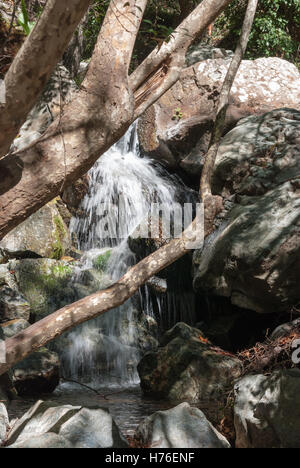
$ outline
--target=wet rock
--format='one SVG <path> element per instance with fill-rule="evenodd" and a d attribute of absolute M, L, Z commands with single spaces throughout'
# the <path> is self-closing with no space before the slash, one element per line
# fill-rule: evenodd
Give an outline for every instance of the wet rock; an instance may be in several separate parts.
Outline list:
<path fill-rule="evenodd" d="M 26 320 L 22 319 L 16 319 L 11 321 L 0 324 L 0 328 L 1 328 L 4 334 L 5 338 L 9 338 L 15 335 L 25 329 L 30 325 Z"/>
<path fill-rule="evenodd" d="M 157 398 L 164 398 L 174 401 L 185 401 L 195 402 L 205 399 L 211 399 L 216 398 L 225 393 L 227 389 L 231 387 L 233 381 L 241 375 L 242 363 L 232 354 L 223 352 L 220 348 L 213 347 L 200 331 L 183 323 L 178 323 L 163 336 L 162 347 L 155 352 L 146 353 L 138 365 L 138 370 L 141 381 L 141 388 L 145 394 Z"/>
<path fill-rule="evenodd" d="M 235 386 L 235 400 L 234 411 L 235 415 L 236 443 L 237 448 L 300 448 L 300 372 L 298 369 L 275 372 L 271 376 L 257 375 L 252 375 L 242 378 Z"/>
<path fill-rule="evenodd" d="M 13 382 L 17 391 L 19 396 L 29 396 L 53 392 L 59 383 L 60 374 L 59 376 L 60 362 L 57 354 L 46 349 L 46 348 L 42 348 L 30 355 L 25 359 L 16 364 L 13 368 Z"/>
<path fill-rule="evenodd" d="M 229 297 L 232 303 L 240 307 L 262 313 L 275 313 L 288 310 L 299 302 L 298 280 L 300 272 L 300 204 L 299 200 L 300 186 L 300 164 L 299 153 L 300 131 L 300 113 L 294 110 L 283 109 L 276 110 L 259 117 L 250 117 L 240 122 L 238 126 L 225 136 L 220 146 L 212 181 L 214 192 L 225 197 L 235 198 L 219 220 L 219 228 L 207 239 L 203 250 L 194 254 L 194 286 L 197 293 Z"/>
<path fill-rule="evenodd" d="M 8 412 L 7 414 L 6 406 L 2 403 L 0 401 L 0 446 L 5 441 L 7 432 L 9 425 Z"/>
<path fill-rule="evenodd" d="M 29 258 L 46 257 L 55 259 L 59 259 L 64 255 L 66 251 L 72 247 L 70 235 L 66 226 L 60 214 L 55 202 L 51 202 L 32 215 L 26 220 L 4 237 L 0 244 L 0 249 L 2 252 L 2 256 L 9 258 Z"/>
<path fill-rule="evenodd" d="M 221 87 L 228 69 L 230 61 L 226 59 L 210 59 L 198 63 L 186 69 L 182 73 L 179 81 L 152 106 L 146 111 L 139 121 L 139 135 L 141 148 L 143 152 L 173 168 L 180 166 L 190 174 L 199 175 L 203 164 L 203 157 L 207 150 L 219 95 Z M 298 69 L 292 64 L 279 58 L 260 58 L 253 61 L 244 60 L 241 65 L 232 89 L 229 108 L 227 114 L 227 128 L 231 129 L 239 119 L 251 115 L 259 115 L 275 108 L 288 107 L 300 110 L 300 77 Z"/>
<path fill-rule="evenodd" d="M 59 406 L 52 402 L 48 402 L 38 401 L 22 418 L 17 421 L 13 427 L 9 437 L 8 445 L 16 444 L 28 444 L 28 440 L 32 440 L 32 444 L 46 443 L 48 442 L 45 434 L 55 434 L 64 440 L 74 448 L 123 448 L 128 446 L 107 409 L 99 408 L 101 407 L 86 408 L 79 406 L 73 406 L 69 405 Z M 49 435 L 51 441 L 61 443 L 64 441 Z M 43 439 L 39 438 L 43 435 Z"/>
<path fill-rule="evenodd" d="M 230 445 L 226 438 L 219 433 L 206 418 L 203 412 L 197 408 L 192 407 L 186 402 L 166 411 L 160 411 L 146 418 L 139 426 L 136 433 L 136 437 L 141 441 L 144 446 L 156 448 L 230 448 Z"/>

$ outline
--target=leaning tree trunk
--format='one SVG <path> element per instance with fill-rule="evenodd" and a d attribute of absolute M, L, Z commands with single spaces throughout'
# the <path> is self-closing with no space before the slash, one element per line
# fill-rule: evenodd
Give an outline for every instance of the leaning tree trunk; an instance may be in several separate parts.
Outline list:
<path fill-rule="evenodd" d="M 175 31 L 168 42 L 158 48 L 128 77 L 129 64 L 137 32 L 139 28 L 147 0 L 132 0 L 128 3 L 121 0 L 113 0 L 110 5 L 94 51 L 86 77 L 76 98 L 65 107 L 64 111 L 51 125 L 42 137 L 30 147 L 6 157 L 0 160 L 0 170 L 2 177 L 0 184 L 0 239 L 29 216 L 59 194 L 66 185 L 72 183 L 87 172 L 101 155 L 122 136 L 133 121 L 168 90 L 177 80 L 184 65 L 185 54 L 189 45 L 218 15 L 231 0 L 204 0 Z M 13 69 L 19 70 L 18 62 L 22 56 L 12 64 Z"/>
<path fill-rule="evenodd" d="M 33 30 L 19 51 L 5 76 L 6 102 L 0 104 L 0 158 L 7 153 L 20 128 L 25 121 L 28 114 L 31 110 L 49 79 L 54 68 L 62 56 L 78 24 L 92 0 L 48 0 L 44 10 Z"/>
<path fill-rule="evenodd" d="M 191 242 L 195 241 L 202 232 L 203 227 L 199 226 L 195 221 L 186 229 L 180 239 L 174 239 L 140 262 L 132 268 L 117 282 L 107 289 L 94 294 L 59 310 L 38 322 L 6 341 L 6 364 L 0 364 L 0 375 L 5 373 L 15 364 L 39 348 L 73 327 L 79 324 L 101 315 L 109 310 L 122 304 L 129 298 L 150 278 L 187 253 L 190 249 Z M 213 134 L 211 148 L 215 148 L 215 144 L 220 142 L 221 129 L 224 124 L 223 118 L 226 113 L 228 98 L 243 55 L 246 48 L 257 5 L 258 0 L 249 0 L 248 6 L 242 31 L 241 38 L 223 85 L 220 97 L 218 112 Z M 210 187 L 210 171 L 206 171 L 201 180 L 204 205 L 211 203 L 212 197 Z M 205 165 L 211 167 L 215 159 L 215 149 L 212 153 L 207 152 Z M 204 235 L 208 235 L 211 231 L 211 218 L 204 228 Z M 213 203 L 215 215 L 220 207 L 217 203 Z"/>

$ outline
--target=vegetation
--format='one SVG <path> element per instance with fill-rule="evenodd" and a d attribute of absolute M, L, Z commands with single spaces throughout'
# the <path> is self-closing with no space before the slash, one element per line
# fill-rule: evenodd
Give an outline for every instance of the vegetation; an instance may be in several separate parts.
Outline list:
<path fill-rule="evenodd" d="M 111 255 L 111 250 L 108 250 L 104 253 L 99 255 L 94 259 L 93 264 L 94 268 L 98 269 L 96 270 L 104 271 L 106 268 Z"/>
<path fill-rule="evenodd" d="M 275 56 L 299 63 L 300 25 L 300 0 L 261 0 L 258 6 L 258 10 L 250 37 L 246 57 L 252 58 Z M 220 42 L 223 47 L 231 48 L 231 44 L 236 42 L 236 40 L 239 35 L 247 3 L 246 0 L 235 0 L 223 13 L 216 22 L 215 39 L 221 38 Z"/>
<path fill-rule="evenodd" d="M 251 34 L 246 57 L 253 59 L 264 56 L 277 56 L 295 62 L 299 62 L 300 24 L 300 0 L 261 0 L 258 7 L 258 11 Z M 133 60 L 135 66 L 157 45 L 169 37 L 180 22 L 183 2 L 176 0 L 150 0 L 148 4 L 142 25 L 138 35 Z M 232 49 L 232 44 L 236 44 L 240 33 L 247 4 L 247 0 L 234 0 L 215 23 L 213 31 L 212 41 L 214 45 Z M 85 59 L 90 57 L 99 31 L 105 15 L 109 0 L 96 0 L 89 13 L 89 20 L 85 33 L 87 41 L 85 53 Z M 200 0 L 191 0 L 191 9 L 202 1 Z"/>
<path fill-rule="evenodd" d="M 25 0 L 22 0 L 21 3 L 21 11 L 17 19 L 19 26 L 21 26 L 25 34 L 28 36 L 33 28 L 35 24 L 35 22 L 29 20 L 29 17 L 27 9 L 25 2 Z"/>

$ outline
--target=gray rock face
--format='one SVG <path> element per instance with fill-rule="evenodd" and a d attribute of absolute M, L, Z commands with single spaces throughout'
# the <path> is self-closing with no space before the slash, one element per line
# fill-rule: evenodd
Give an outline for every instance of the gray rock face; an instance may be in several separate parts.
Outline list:
<path fill-rule="evenodd" d="M 275 372 L 269 377 L 262 375 L 251 375 L 243 378 L 235 385 L 235 404 L 234 411 L 235 415 L 236 443 L 236 448 L 300 448 L 300 371 L 297 369 Z"/>
<path fill-rule="evenodd" d="M 179 81 L 152 106 L 145 113 L 139 121 L 139 134 L 142 151 L 154 158 L 158 159 L 169 167 L 175 167 L 179 165 L 190 174 L 199 175 L 203 164 L 203 159 L 208 147 L 212 125 L 215 115 L 220 90 L 229 66 L 230 60 L 219 58 L 206 60 L 195 64 L 183 71 Z M 259 115 L 275 108 L 288 107 L 300 110 L 300 74 L 296 67 L 287 61 L 277 58 L 260 58 L 254 61 L 243 60 L 232 88 L 227 116 L 227 123 L 229 129 L 240 119 L 250 115 Z"/>
<path fill-rule="evenodd" d="M 75 83 L 72 79 L 67 69 L 61 64 L 57 66 L 45 88 L 41 97 L 36 105 L 30 113 L 26 121 L 21 128 L 19 133 L 19 137 L 14 140 L 13 146 L 13 150 L 22 149 L 32 143 L 41 136 L 54 119 L 59 115 L 61 104 L 63 105 L 71 100 L 75 95 L 78 89 Z"/>
<path fill-rule="evenodd" d="M 27 321 L 30 315 L 30 305 L 26 299 L 19 291 L 16 287 L 10 287 L 7 285 L 3 286 L 0 286 L 0 323 L 9 321 L 17 319 L 21 319 Z"/>
<path fill-rule="evenodd" d="M 237 127 L 226 135 L 221 144 L 212 181 L 214 192 L 231 200 L 230 207 L 222 216 L 219 229 L 208 238 L 202 251 L 197 251 L 194 256 L 194 288 L 201 293 L 230 297 L 233 304 L 262 313 L 285 311 L 299 302 L 299 293 L 298 280 L 300 273 L 300 160 L 299 156 L 300 142 L 300 113 L 294 110 L 283 109 L 274 111 L 259 117 L 250 117 L 240 122 Z"/>
<path fill-rule="evenodd" d="M 230 60 L 234 55 L 233 51 L 224 49 L 216 48 L 210 45 L 197 44 L 190 47 L 186 56 L 186 65 L 189 67 L 199 62 L 204 61 L 210 59 L 226 59 Z"/>
<path fill-rule="evenodd" d="M 74 448 L 120 448 L 127 447 L 128 444 L 119 431 L 114 421 L 108 411 L 99 407 L 91 408 L 75 407 L 70 405 L 58 406 L 51 402 L 38 401 L 24 416 L 15 423 L 10 434 L 8 445 L 16 447 L 29 445 L 33 448 L 37 448 L 41 444 L 46 444 L 50 447 L 59 444 Z M 54 434 L 59 437 L 51 435 Z"/>
<path fill-rule="evenodd" d="M 11 321 L 0 324 L 0 327 L 4 334 L 5 338 L 9 338 L 15 335 L 25 329 L 30 325 L 26 320 L 22 319 L 17 319 Z"/>
<path fill-rule="evenodd" d="M 2 403 L 0 401 L 0 447 L 3 442 L 4 442 L 6 438 L 6 434 L 8 429 L 9 423 L 8 415 L 7 413 L 6 406 Z"/>
<path fill-rule="evenodd" d="M 147 447 L 162 448 L 230 448 L 230 445 L 226 438 L 219 433 L 206 418 L 203 412 L 185 402 L 167 411 L 160 411 L 146 418 L 139 426 L 136 433 L 136 437 Z"/>
<path fill-rule="evenodd" d="M 23 441 L 17 442 L 6 448 L 14 449 L 21 448 L 29 449 L 36 448 L 56 449 L 67 448 L 73 448 L 72 444 L 67 440 L 65 438 L 54 433 L 45 433 L 47 434 L 42 434 L 38 436 L 33 436 L 29 439 Z"/>
<path fill-rule="evenodd" d="M 59 259 L 64 255 L 66 251 L 72 247 L 70 235 L 66 226 L 60 214 L 55 202 L 51 202 L 32 215 L 26 220 L 4 237 L 0 244 L 0 249 L 2 252 L 2 256 L 9 258 L 44 257 Z"/>
<path fill-rule="evenodd" d="M 36 395 L 42 393 L 49 393 L 53 392 L 59 383 L 59 372 L 60 362 L 57 354 L 48 350 L 45 348 L 41 348 L 13 367 L 13 382 L 19 395 L 21 396 Z"/>
<path fill-rule="evenodd" d="M 214 399 L 224 393 L 226 389 L 230 388 L 234 380 L 240 376 L 242 368 L 241 362 L 234 356 L 228 353 L 224 353 L 221 349 L 212 347 L 208 341 L 203 337 L 202 332 L 183 323 L 178 323 L 164 335 L 162 342 L 162 347 L 154 352 L 146 353 L 138 365 L 138 370 L 140 377 L 142 390 L 147 395 L 158 398 L 164 398 L 174 401 L 185 401 L 195 402 L 205 399 Z"/>

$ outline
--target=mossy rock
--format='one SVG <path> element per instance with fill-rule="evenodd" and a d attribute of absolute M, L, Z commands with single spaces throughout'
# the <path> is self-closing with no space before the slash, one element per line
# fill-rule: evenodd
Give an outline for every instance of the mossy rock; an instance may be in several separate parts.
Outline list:
<path fill-rule="evenodd" d="M 53 200 L 39 210 L 10 232 L 0 243 L 0 247 L 1 255 L 5 261 L 10 258 L 35 258 L 42 257 L 54 259 L 59 259 L 67 253 L 72 247 L 71 237 L 67 227 L 60 214 L 57 204 L 57 200 Z"/>
<path fill-rule="evenodd" d="M 19 289 L 29 302 L 31 315 L 31 321 L 43 318 L 63 306 L 77 299 L 76 293 L 71 286 L 70 281 L 72 277 L 74 268 L 66 262 L 47 259 L 25 259 L 23 260 L 10 262 L 10 267 L 14 270 L 17 283 Z"/>
<path fill-rule="evenodd" d="M 109 259 L 110 259 L 111 255 L 111 249 L 109 249 L 100 254 L 93 260 L 93 264 L 94 268 L 100 271 L 105 271 L 107 267 Z"/>

